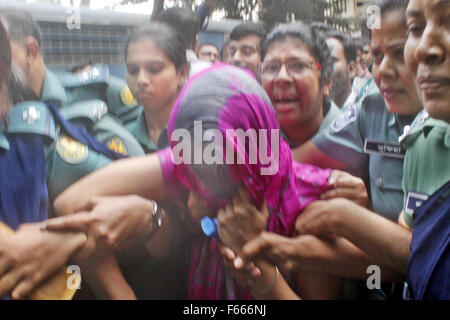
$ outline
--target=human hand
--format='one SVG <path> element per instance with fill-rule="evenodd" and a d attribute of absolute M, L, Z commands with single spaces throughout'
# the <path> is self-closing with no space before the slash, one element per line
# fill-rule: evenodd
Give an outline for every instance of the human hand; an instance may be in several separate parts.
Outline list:
<path fill-rule="evenodd" d="M 270 232 L 262 232 L 260 235 L 247 242 L 242 249 L 239 256 L 234 259 L 234 267 L 238 270 L 246 265 L 250 261 L 258 256 L 263 255 L 280 268 L 282 272 L 288 273 L 297 268 L 299 263 L 299 251 L 301 248 L 296 238 L 289 238 Z"/>
<path fill-rule="evenodd" d="M 225 267 L 228 269 L 235 280 L 241 287 L 247 288 L 252 287 L 261 275 L 261 270 L 252 262 L 248 262 L 244 264 L 238 268 L 235 267 L 234 263 L 236 256 L 234 252 L 230 249 L 222 245 L 219 245 L 219 250 L 222 255 Z"/>
<path fill-rule="evenodd" d="M 363 180 L 346 172 L 338 170 L 333 170 L 330 176 L 329 181 L 329 186 L 332 188 L 321 195 L 321 200 L 327 200 L 335 198 L 346 198 L 362 206 L 367 207 L 369 202 L 367 190 Z"/>
<path fill-rule="evenodd" d="M 42 283 L 61 268 L 74 253 L 86 243 L 86 235 L 81 233 L 67 232 L 45 232 L 41 230 L 39 222 L 31 224 L 24 224 L 20 226 L 17 232 L 8 237 L 3 236 L 0 240 L 0 298 L 10 293 L 13 299 L 21 299 L 26 297 Z"/>
<path fill-rule="evenodd" d="M 88 235 L 88 242 L 80 253 L 80 258 L 86 258 L 99 250 L 108 248 L 116 249 L 122 247 L 133 238 L 143 236 L 150 233 L 152 229 L 152 202 L 138 196 L 133 195 L 129 196 L 101 197 L 92 198 L 90 206 L 91 212 L 81 212 L 73 215 L 55 218 L 45 222 L 45 229 L 50 230 L 74 230 L 86 232 Z"/>
<path fill-rule="evenodd" d="M 246 190 L 241 188 L 237 194 L 233 197 L 232 204 L 227 205 L 218 211 L 218 233 L 223 244 L 235 252 L 239 252 L 241 248 L 246 242 L 260 234 L 265 228 L 267 224 L 268 214 L 268 210 L 266 200 L 261 209 L 262 210 L 257 209 L 252 202 Z"/>
<path fill-rule="evenodd" d="M 295 230 L 296 234 L 309 234 L 326 238 L 334 238 L 340 234 L 339 228 L 341 221 L 348 222 L 342 215 L 352 212 L 357 205 L 349 200 L 342 198 L 336 198 L 329 200 L 321 200 L 312 202 L 299 216 L 296 221 Z"/>

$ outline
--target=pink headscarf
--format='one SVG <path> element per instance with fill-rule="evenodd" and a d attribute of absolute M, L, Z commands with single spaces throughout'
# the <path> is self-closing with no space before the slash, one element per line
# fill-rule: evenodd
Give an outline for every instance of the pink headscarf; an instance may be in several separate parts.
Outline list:
<path fill-rule="evenodd" d="M 202 164 L 192 165 L 184 163 L 176 165 L 167 158 L 167 149 L 163 167 L 171 162 L 176 180 L 185 187 L 203 196 L 212 208 L 217 209 L 230 199 L 232 194 L 226 192 L 222 195 L 219 186 L 223 189 L 237 191 L 239 185 L 245 185 L 255 204 L 261 204 L 267 199 L 269 214 L 267 230 L 288 237 L 292 235 L 296 218 L 307 205 L 318 198 L 322 192 L 328 189 L 328 180 L 331 170 L 323 170 L 313 166 L 294 162 L 288 144 L 282 139 L 274 110 L 269 99 L 264 90 L 253 77 L 238 68 L 223 64 L 217 64 L 190 79 L 177 99 L 168 124 L 168 135 L 173 153 L 178 142 L 170 139 L 175 129 L 184 129 L 193 135 L 198 134 L 195 127 L 202 123 L 202 134 L 211 129 L 219 130 L 224 139 L 223 143 L 217 140 L 223 151 L 224 160 L 232 149 L 236 156 L 234 164 Z M 226 273 L 215 239 L 203 236 L 192 243 L 191 264 L 189 275 L 188 299 L 235 299 L 252 298 L 248 291 L 239 289 Z M 230 130 L 242 129 L 245 133 L 254 128 L 256 134 L 250 137 L 250 143 L 246 143 L 226 133 Z M 246 160 L 242 164 L 236 163 L 239 157 Z M 272 166 L 272 171 L 267 174 L 262 173 Z M 256 160 L 250 154 L 256 150 Z M 205 143 L 201 146 L 201 151 L 205 151 Z M 159 156 L 163 157 L 164 151 Z"/>

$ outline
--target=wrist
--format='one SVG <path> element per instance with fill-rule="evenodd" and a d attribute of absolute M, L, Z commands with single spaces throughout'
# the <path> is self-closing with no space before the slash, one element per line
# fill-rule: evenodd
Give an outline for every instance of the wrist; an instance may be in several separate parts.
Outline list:
<path fill-rule="evenodd" d="M 156 201 L 151 200 L 148 205 L 148 208 L 146 209 L 147 215 L 148 213 L 148 218 L 146 226 L 144 229 L 143 234 L 141 238 L 145 241 L 149 240 L 153 235 L 156 231 L 162 227 L 164 217 L 162 208 L 159 205 Z"/>
<path fill-rule="evenodd" d="M 337 211 L 333 212 L 332 219 L 330 219 L 332 224 L 333 233 L 338 236 L 345 237 L 352 230 L 348 231 L 349 222 L 353 222 L 355 218 L 354 216 L 355 208 L 355 204 L 349 200 L 345 199 L 339 199 L 343 202 Z"/>

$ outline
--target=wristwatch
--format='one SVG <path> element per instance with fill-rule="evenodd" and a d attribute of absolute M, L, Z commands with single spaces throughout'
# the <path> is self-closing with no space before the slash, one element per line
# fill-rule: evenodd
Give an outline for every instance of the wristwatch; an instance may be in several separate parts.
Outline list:
<path fill-rule="evenodd" d="M 152 200 L 153 206 L 152 212 L 153 230 L 156 230 L 162 226 L 163 220 L 163 215 L 161 207 L 158 205 L 156 201 Z"/>

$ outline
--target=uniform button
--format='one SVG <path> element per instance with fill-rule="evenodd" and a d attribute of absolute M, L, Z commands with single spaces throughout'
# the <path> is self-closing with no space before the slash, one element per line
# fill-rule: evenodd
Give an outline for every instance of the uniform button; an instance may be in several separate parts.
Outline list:
<path fill-rule="evenodd" d="M 377 178 L 376 182 L 376 186 L 379 188 L 381 188 L 383 184 L 382 178 Z"/>

